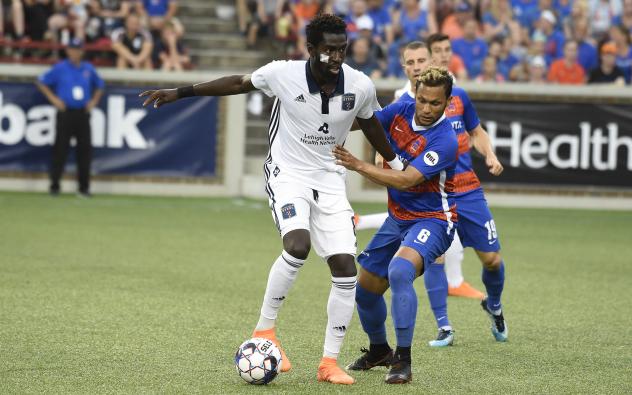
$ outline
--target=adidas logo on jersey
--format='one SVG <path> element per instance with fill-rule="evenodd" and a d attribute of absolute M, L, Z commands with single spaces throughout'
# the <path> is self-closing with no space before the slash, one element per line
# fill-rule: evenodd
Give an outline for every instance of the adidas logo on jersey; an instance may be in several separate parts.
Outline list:
<path fill-rule="evenodd" d="M 344 326 L 337 326 L 333 327 L 333 329 L 341 332 L 346 332 L 347 329 L 346 326 L 342 325 Z"/>
<path fill-rule="evenodd" d="M 305 103 L 306 101 L 302 93 L 301 95 L 300 95 L 294 99 L 296 100 L 294 101 L 298 102 Z"/>

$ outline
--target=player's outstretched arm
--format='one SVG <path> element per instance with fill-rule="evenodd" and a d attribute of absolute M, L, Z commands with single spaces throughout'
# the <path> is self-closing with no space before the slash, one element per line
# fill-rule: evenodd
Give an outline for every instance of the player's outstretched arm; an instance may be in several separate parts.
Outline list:
<path fill-rule="evenodd" d="M 504 169 L 502 165 L 499 161 L 491 145 L 491 142 L 487 133 L 480 124 L 470 132 L 472 145 L 475 149 L 478 152 L 485 157 L 486 164 L 491 174 L 497 176 L 501 174 Z"/>
<path fill-rule="evenodd" d="M 154 102 L 154 109 L 185 97 L 200 96 L 225 96 L 246 93 L 256 89 L 252 83 L 250 75 L 234 75 L 224 77 L 211 81 L 201 83 L 190 86 L 169 89 L 151 90 L 142 92 L 138 97 L 147 97 L 143 103 L 143 107 Z"/>
<path fill-rule="evenodd" d="M 404 190 L 424 182 L 424 176 L 420 171 L 410 165 L 403 171 L 379 168 L 369 163 L 360 160 L 343 147 L 337 144 L 333 151 L 337 164 L 354 171 L 381 185 L 398 189 Z"/>
<path fill-rule="evenodd" d="M 401 170 L 405 167 L 403 164 L 397 157 L 386 138 L 386 134 L 381 124 L 374 114 L 370 119 L 355 118 L 368 141 L 387 162 L 394 170 Z"/>

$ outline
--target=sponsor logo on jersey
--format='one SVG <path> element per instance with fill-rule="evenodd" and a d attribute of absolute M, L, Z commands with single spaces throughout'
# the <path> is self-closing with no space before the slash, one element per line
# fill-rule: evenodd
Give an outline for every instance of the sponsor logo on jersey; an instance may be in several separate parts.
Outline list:
<path fill-rule="evenodd" d="M 347 111 L 349 111 L 353 109 L 355 105 L 355 99 L 356 97 L 354 93 L 346 93 L 342 95 L 342 110 Z"/>

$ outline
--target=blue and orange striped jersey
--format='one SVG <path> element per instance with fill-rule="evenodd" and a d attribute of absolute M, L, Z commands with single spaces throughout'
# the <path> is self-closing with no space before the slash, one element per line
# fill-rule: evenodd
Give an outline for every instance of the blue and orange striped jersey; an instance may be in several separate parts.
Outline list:
<path fill-rule="evenodd" d="M 470 141 L 468 131 L 471 131 L 479 125 L 480 121 L 473 105 L 469 97 L 464 89 L 453 85 L 451 104 L 446 109 L 445 113 L 453 128 L 456 133 L 458 141 L 458 159 L 455 178 L 455 192 L 457 197 L 462 196 L 479 189 L 481 185 L 479 180 L 473 169 L 470 151 Z M 411 96 L 411 92 L 407 92 L 398 99 L 398 102 L 415 102 L 415 98 Z"/>
<path fill-rule="evenodd" d="M 444 114 L 435 124 L 427 127 L 418 126 L 414 121 L 415 103 L 396 102 L 375 113 L 387 134 L 387 138 L 396 154 L 409 162 L 409 166 L 413 167 L 423 174 L 425 180 L 420 184 L 404 191 L 393 188 L 387 188 L 389 213 L 395 219 L 401 221 L 407 221 L 425 218 L 433 218 L 449 222 L 456 222 L 457 218 L 454 197 L 454 178 L 456 166 L 458 147 L 456 135 L 450 123 Z"/>

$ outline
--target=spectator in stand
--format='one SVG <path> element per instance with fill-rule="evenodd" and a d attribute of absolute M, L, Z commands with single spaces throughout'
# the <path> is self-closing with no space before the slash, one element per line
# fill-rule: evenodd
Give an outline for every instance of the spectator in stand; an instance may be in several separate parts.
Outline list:
<path fill-rule="evenodd" d="M 332 3 L 332 10 L 334 14 L 339 16 L 340 17 L 344 20 L 346 20 L 346 17 L 349 15 L 350 11 L 351 1 L 349 0 L 333 0 Z"/>
<path fill-rule="evenodd" d="M 547 84 L 547 70 L 545 58 L 541 56 L 537 56 L 532 58 L 529 64 L 528 73 L 528 82 L 535 84 Z"/>
<path fill-rule="evenodd" d="M 147 20 L 147 25 L 152 33 L 155 32 L 159 32 L 164 26 L 167 21 L 173 20 L 177 13 L 178 5 L 176 0 L 138 0 L 136 10 L 142 18 Z M 177 32 L 179 37 L 182 36 L 183 32 Z"/>
<path fill-rule="evenodd" d="M 420 40 L 425 40 L 428 35 L 437 32 L 436 20 L 433 13 L 430 17 L 429 10 L 434 9 L 434 0 L 427 0 L 427 8 L 423 10 L 419 0 L 403 0 L 401 8 L 393 19 L 399 23 L 395 23 L 395 35 L 399 37 L 400 44 Z"/>
<path fill-rule="evenodd" d="M 482 72 L 476 77 L 475 82 L 495 82 L 499 83 L 505 81 L 505 78 L 498 72 L 497 67 L 497 62 L 495 57 L 491 56 L 487 56 L 483 61 Z"/>
<path fill-rule="evenodd" d="M 538 0 L 512 0 L 511 5 L 512 5 L 513 15 L 517 22 L 520 24 L 521 28 L 527 31 L 531 34 L 533 30 L 536 23 L 540 16 L 540 11 L 539 7 Z"/>
<path fill-rule="evenodd" d="M 598 55 L 597 50 L 593 44 L 592 40 L 589 36 L 589 23 L 587 19 L 577 19 L 572 21 L 571 26 L 572 34 L 570 37 L 578 43 L 578 61 L 583 68 L 587 71 L 598 67 Z"/>
<path fill-rule="evenodd" d="M 83 42 L 77 38 L 73 38 L 70 42 L 66 51 L 68 59 L 58 63 L 49 70 L 40 76 L 36 84 L 39 89 L 53 106 L 57 108 L 55 141 L 53 147 L 50 175 L 50 194 L 56 197 L 60 192 L 60 180 L 64 169 L 71 138 L 74 136 L 76 140 L 77 172 L 79 186 L 78 195 L 84 197 L 90 197 L 90 171 L 92 147 L 91 143 L 90 112 L 99 102 L 103 94 L 104 82 L 90 63 L 82 61 L 83 49 Z"/>
<path fill-rule="evenodd" d="M 354 40 L 358 37 L 359 31 L 358 33 L 357 22 L 358 20 L 364 17 L 370 17 L 368 14 L 368 6 L 366 0 L 352 0 L 350 10 L 351 11 L 347 16 L 345 20 L 347 24 L 347 28 L 348 36 L 350 40 Z"/>
<path fill-rule="evenodd" d="M 610 29 L 610 39 L 615 43 L 617 50 L 616 65 L 623 71 L 626 83 L 626 84 L 630 84 L 632 77 L 632 47 L 630 44 L 630 35 L 625 27 L 620 25 L 614 26 Z"/>
<path fill-rule="evenodd" d="M 377 59 L 372 56 L 369 51 L 369 40 L 364 37 L 359 37 L 351 43 L 352 55 L 346 59 L 346 63 L 351 67 L 362 72 L 373 79 L 381 78 L 382 74 Z"/>
<path fill-rule="evenodd" d="M 621 15 L 613 18 L 612 25 L 623 25 L 627 29 L 629 33 L 632 33 L 632 0 L 623 0 L 623 10 Z"/>
<path fill-rule="evenodd" d="M 448 35 L 437 33 L 430 36 L 426 42 L 429 51 L 432 59 L 432 63 L 437 66 L 446 68 L 459 80 L 463 81 L 468 79 L 468 74 L 464 63 L 460 57 L 452 52 L 452 46 Z"/>
<path fill-rule="evenodd" d="M 132 0 L 92 0 L 92 8 L 93 16 L 89 22 L 89 26 L 94 24 L 97 32 L 97 38 L 102 37 L 110 37 L 113 31 L 118 28 L 123 27 L 124 23 L 124 19 L 132 10 Z"/>
<path fill-rule="evenodd" d="M 13 27 L 13 37 L 17 40 L 21 40 L 24 38 L 25 28 L 24 9 L 21 0 L 3 0 L 0 6 L 0 39 L 4 39 L 6 34 L 5 27 L 5 14 L 11 17 L 9 20 Z"/>
<path fill-rule="evenodd" d="M 589 0 L 589 6 L 592 25 L 591 25 L 593 36 L 599 39 L 607 35 L 608 32 L 612 25 L 613 19 L 620 17 L 623 7 L 622 0 Z"/>
<path fill-rule="evenodd" d="M 117 55 L 116 67 L 120 69 L 132 68 L 133 69 L 152 69 L 152 60 L 151 58 L 153 46 L 153 42 L 151 34 L 145 29 L 141 27 L 140 19 L 138 15 L 132 13 L 128 15 L 125 21 L 125 27 L 116 29 L 112 34 L 112 48 Z"/>
<path fill-rule="evenodd" d="M 578 56 L 578 46 L 576 42 L 572 40 L 570 40 L 565 43 L 563 53 L 564 53 L 564 57 L 553 62 L 549 70 L 547 78 L 549 82 L 561 84 L 565 84 L 580 85 L 585 83 L 586 76 L 584 70 L 577 60 Z"/>
<path fill-rule="evenodd" d="M 607 83 L 608 84 L 613 84 L 621 86 L 625 85 L 625 80 L 623 72 L 616 64 L 617 46 L 612 42 L 606 42 L 601 46 L 600 55 L 600 61 L 598 67 L 590 71 L 588 82 L 590 84 L 598 83 L 601 84 Z"/>
<path fill-rule="evenodd" d="M 63 0 L 55 0 L 55 12 L 48 20 L 49 31 L 53 42 L 56 42 L 61 39 L 62 44 L 67 45 L 70 38 L 70 30 L 78 38 L 83 41 L 85 38 L 85 30 L 89 15 L 89 10 L 90 0 L 75 0 L 71 1 Z"/>
<path fill-rule="evenodd" d="M 293 12 L 295 19 L 297 22 L 297 48 L 299 48 L 303 51 L 302 55 L 305 60 L 309 57 L 305 43 L 306 41 L 305 28 L 316 15 L 322 12 L 327 12 L 327 5 L 318 0 L 294 0 L 297 2 L 293 6 Z"/>
<path fill-rule="evenodd" d="M 182 43 L 178 38 L 177 34 L 177 30 L 173 22 L 168 21 L 164 26 L 161 32 L 161 39 L 156 43 L 154 51 L 156 55 L 153 63 L 160 65 L 161 70 L 166 71 L 182 71 L 190 62 L 190 58 L 187 53 L 186 49 Z"/>
<path fill-rule="evenodd" d="M 53 13 L 53 0 L 23 0 L 25 21 L 28 21 L 25 32 L 31 40 L 38 41 L 44 40 L 46 32 L 48 31 L 48 20 Z"/>
<path fill-rule="evenodd" d="M 453 40 L 452 45 L 453 52 L 462 58 L 466 68 L 468 76 L 472 79 L 474 79 L 482 72 L 482 63 L 487 55 L 488 49 L 487 44 L 484 40 L 477 37 L 478 29 L 478 24 L 475 19 L 470 19 L 465 23 L 464 30 L 464 38 Z"/>
<path fill-rule="evenodd" d="M 357 22 L 358 38 L 364 37 L 369 42 L 369 57 L 376 60 L 379 65 L 379 69 L 382 71 L 386 70 L 387 60 L 384 52 L 381 47 L 377 42 L 379 41 L 374 34 L 374 27 L 373 20 L 367 16 L 360 17 Z M 349 55 L 353 55 L 353 48 L 350 48 Z"/>
<path fill-rule="evenodd" d="M 384 3 L 384 0 L 368 0 L 368 14 L 371 18 L 374 24 L 373 32 L 374 40 L 377 44 L 385 44 L 386 47 L 390 46 L 394 41 L 394 31 L 390 15 Z"/>
<path fill-rule="evenodd" d="M 575 2 L 580 2 L 576 0 L 575 1 L 571 0 L 553 0 L 553 9 L 558 17 L 562 22 L 566 21 L 571 15 L 573 4 Z"/>
<path fill-rule="evenodd" d="M 546 43 L 547 39 L 545 35 L 540 31 L 537 30 L 533 33 L 528 50 L 528 55 L 532 57 L 537 56 L 543 56 L 547 61 L 546 54 Z M 548 62 L 547 65 L 548 67 Z"/>
<path fill-rule="evenodd" d="M 509 79 L 509 75 L 513 67 L 520 62 L 520 59 L 511 52 L 513 47 L 513 41 L 511 36 L 505 36 L 499 40 L 500 47 L 498 56 L 497 57 L 497 64 L 498 72 L 507 80 Z"/>
<path fill-rule="evenodd" d="M 454 9 L 454 11 L 445 17 L 441 26 L 441 33 L 449 36 L 451 40 L 462 38 L 464 34 L 463 27 L 467 20 L 474 18 L 473 10 L 470 4 L 465 0 L 460 0 Z"/>
<path fill-rule="evenodd" d="M 488 41 L 496 37 L 510 37 L 516 42 L 518 42 L 520 38 L 520 25 L 513 18 L 512 10 L 510 5 L 509 0 L 491 0 L 490 10 L 484 14 L 482 18 L 483 24 L 484 38 Z"/>
<path fill-rule="evenodd" d="M 563 33 L 555 29 L 557 19 L 551 10 L 543 10 L 540 15 L 540 18 L 538 22 L 539 27 L 537 31 L 541 32 L 546 37 L 545 52 L 545 57 L 547 64 L 551 64 L 555 60 L 561 57 L 563 53 L 564 44 L 566 40 Z"/>
<path fill-rule="evenodd" d="M 256 47 L 258 38 L 266 36 L 270 31 L 270 23 L 274 20 L 274 16 L 277 11 L 277 5 L 275 0 L 249 0 L 251 1 L 242 0 L 239 5 L 240 13 L 239 24 L 246 24 L 243 31 L 246 36 L 247 46 L 251 49 Z"/>

